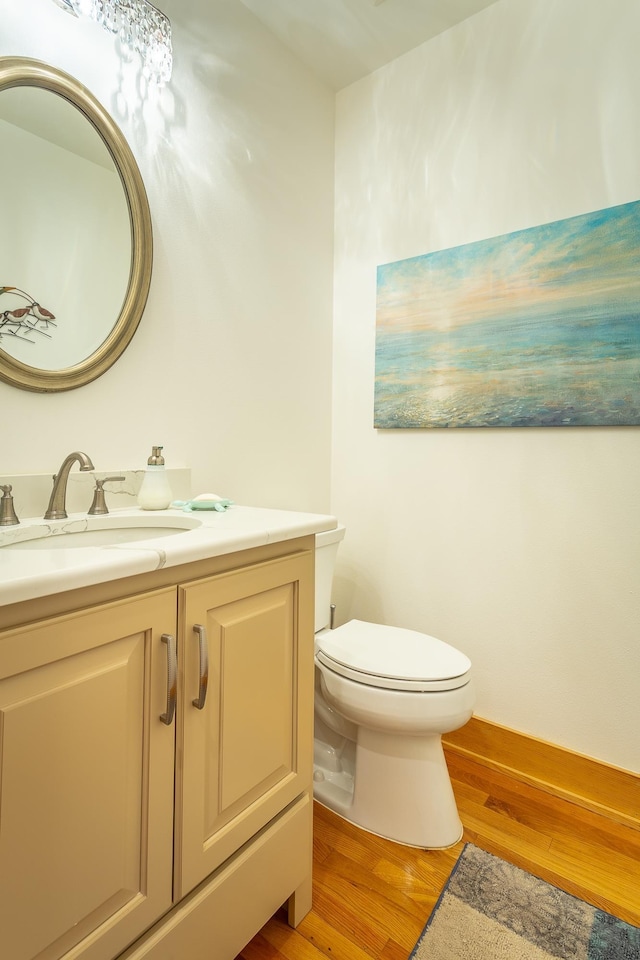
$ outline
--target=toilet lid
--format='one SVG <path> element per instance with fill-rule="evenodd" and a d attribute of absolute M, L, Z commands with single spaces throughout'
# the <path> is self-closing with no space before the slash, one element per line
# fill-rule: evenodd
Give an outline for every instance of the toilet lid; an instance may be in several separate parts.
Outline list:
<path fill-rule="evenodd" d="M 470 661 L 465 655 L 448 644 L 427 634 L 407 629 L 354 620 L 317 637 L 317 660 L 337 673 L 361 683 L 399 690 L 432 691 L 456 689 L 469 681 Z"/>

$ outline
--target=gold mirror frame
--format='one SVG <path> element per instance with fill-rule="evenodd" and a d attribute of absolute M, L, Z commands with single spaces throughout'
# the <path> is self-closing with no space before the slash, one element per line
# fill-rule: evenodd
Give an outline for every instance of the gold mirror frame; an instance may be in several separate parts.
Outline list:
<path fill-rule="evenodd" d="M 73 389 L 84 385 L 104 374 L 121 355 L 134 335 L 146 304 L 151 278 L 153 246 L 150 210 L 144 184 L 134 156 L 125 138 L 109 114 L 90 92 L 71 76 L 40 61 L 24 58 L 0 57 L 0 91 L 16 86 L 29 86 L 43 88 L 67 100 L 80 111 L 101 137 L 113 160 L 121 180 L 129 210 L 132 254 L 129 281 L 120 313 L 106 339 L 94 353 L 78 364 L 59 370 L 45 370 L 27 365 L 9 355 L 0 348 L 0 380 L 22 389 L 39 392 L 53 392 Z"/>

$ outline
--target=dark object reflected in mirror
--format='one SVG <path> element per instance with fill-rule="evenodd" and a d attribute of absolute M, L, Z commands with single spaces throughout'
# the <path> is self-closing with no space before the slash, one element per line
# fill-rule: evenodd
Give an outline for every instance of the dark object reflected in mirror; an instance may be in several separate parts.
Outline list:
<path fill-rule="evenodd" d="M 104 373 L 124 351 L 139 324 L 148 294 L 152 265 L 152 229 L 147 197 L 136 161 L 121 131 L 101 104 L 71 76 L 38 61 L 21 58 L 0 58 L 0 207 L 2 211 L 0 247 L 0 380 L 23 389 L 44 392 L 67 390 L 82 386 Z"/>

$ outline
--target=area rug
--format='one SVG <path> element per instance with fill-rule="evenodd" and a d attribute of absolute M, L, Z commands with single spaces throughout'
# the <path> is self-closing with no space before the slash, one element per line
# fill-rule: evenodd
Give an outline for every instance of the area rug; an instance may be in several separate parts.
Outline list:
<path fill-rule="evenodd" d="M 628 924 L 576 898 L 471 844 L 466 844 L 440 898 L 410 957 L 414 960 L 548 960 L 555 957 L 564 960 L 640 960 L 640 928 Z"/>

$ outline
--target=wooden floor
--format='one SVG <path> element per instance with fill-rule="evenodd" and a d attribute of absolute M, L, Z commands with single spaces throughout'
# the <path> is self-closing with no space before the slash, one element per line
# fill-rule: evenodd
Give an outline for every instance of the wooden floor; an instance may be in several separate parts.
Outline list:
<path fill-rule="evenodd" d="M 239 955 L 244 960 L 322 960 L 326 956 L 341 960 L 407 960 L 466 840 L 633 924 L 640 926 L 640 832 L 621 825 L 463 758 L 448 756 L 449 768 L 465 832 L 462 842 L 447 851 L 424 851 L 392 843 L 350 825 L 320 805 L 315 803 L 314 882 L 313 909 L 295 931 L 287 926 L 284 911 L 274 917 Z"/>

